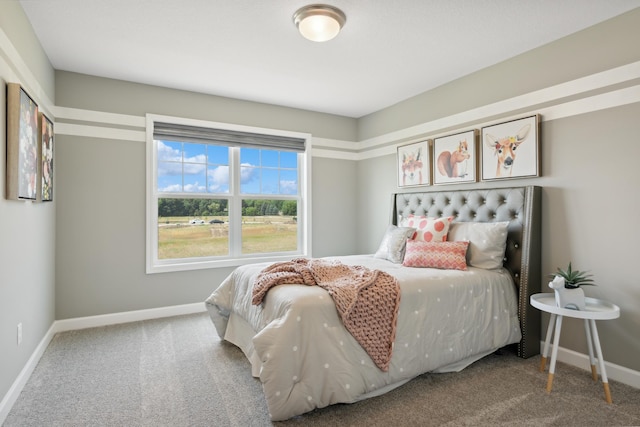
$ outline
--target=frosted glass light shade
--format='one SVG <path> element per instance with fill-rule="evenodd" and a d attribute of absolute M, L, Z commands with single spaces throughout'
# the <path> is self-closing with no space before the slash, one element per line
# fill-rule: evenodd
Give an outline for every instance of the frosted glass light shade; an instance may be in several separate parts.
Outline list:
<path fill-rule="evenodd" d="M 346 21 L 346 17 L 342 11 L 334 7 L 326 5 L 309 5 L 298 10 L 293 16 L 294 22 L 303 36 L 312 41 L 321 42 L 333 39 L 340 31 Z"/>

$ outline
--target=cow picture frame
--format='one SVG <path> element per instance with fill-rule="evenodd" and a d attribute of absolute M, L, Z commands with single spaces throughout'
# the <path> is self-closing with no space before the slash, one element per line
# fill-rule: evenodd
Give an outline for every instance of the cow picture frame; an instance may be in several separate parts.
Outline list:
<path fill-rule="evenodd" d="M 18 83 L 7 83 L 7 102 L 6 109 L 7 121 L 6 130 L 7 134 L 6 143 L 6 199 L 11 200 L 37 200 L 39 161 L 38 105 Z"/>
<path fill-rule="evenodd" d="M 478 131 L 474 129 L 432 139 L 433 141 L 433 185 L 467 183 L 472 183 L 477 181 L 477 172 L 478 158 L 477 149 Z"/>
<path fill-rule="evenodd" d="M 430 160 L 430 140 L 426 140 L 397 147 L 397 160 L 398 182 L 398 187 L 426 186 L 431 185 Z"/>
<path fill-rule="evenodd" d="M 535 177 L 540 177 L 540 116 L 536 114 L 483 127 L 481 128 L 482 181 Z"/>

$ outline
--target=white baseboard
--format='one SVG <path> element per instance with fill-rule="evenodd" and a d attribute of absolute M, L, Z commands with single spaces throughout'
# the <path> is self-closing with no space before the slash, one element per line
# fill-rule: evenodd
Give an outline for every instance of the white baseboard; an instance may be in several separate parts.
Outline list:
<path fill-rule="evenodd" d="M 633 387 L 640 389 L 640 371 L 636 371 L 625 367 L 608 362 L 605 359 L 605 367 L 608 378 Z M 582 369 L 590 373 L 590 363 L 589 356 L 578 352 L 561 347 L 558 347 L 557 360 Z M 542 354 L 544 347 L 544 342 L 541 342 L 540 353 Z M 561 375 L 561 372 L 556 371 L 557 375 Z"/>
<path fill-rule="evenodd" d="M 204 303 L 194 303 L 181 305 L 117 313 L 84 317 L 60 320 L 54 322 L 55 328 L 55 333 L 60 332 L 112 325 L 131 322 L 189 314 L 205 312 L 206 308 Z"/>
<path fill-rule="evenodd" d="M 0 425 L 2 425 L 27 382 L 55 334 L 54 327 L 56 322 L 54 322 L 44 336 L 10 388 L 0 403 Z"/>
<path fill-rule="evenodd" d="M 205 312 L 206 308 L 204 303 L 194 303 L 182 305 L 102 315 L 60 320 L 54 321 L 45 335 L 42 339 L 14 382 L 0 403 L 0 425 L 2 425 L 45 351 L 55 334 L 60 332 L 112 325 L 123 323 L 189 314 Z"/>

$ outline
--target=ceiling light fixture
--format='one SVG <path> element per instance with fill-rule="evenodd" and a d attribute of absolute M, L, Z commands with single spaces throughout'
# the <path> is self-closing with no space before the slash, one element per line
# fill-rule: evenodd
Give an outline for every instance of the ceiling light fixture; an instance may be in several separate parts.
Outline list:
<path fill-rule="evenodd" d="M 346 15 L 339 9 L 332 6 L 321 4 L 314 4 L 305 6 L 296 11 L 293 17 L 293 21 L 302 35 L 309 40 L 317 42 L 323 42 L 333 39 L 340 31 L 346 21 Z"/>

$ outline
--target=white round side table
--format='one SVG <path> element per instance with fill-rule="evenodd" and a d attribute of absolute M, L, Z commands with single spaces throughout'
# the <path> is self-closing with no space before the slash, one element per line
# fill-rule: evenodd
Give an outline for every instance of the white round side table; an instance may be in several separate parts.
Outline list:
<path fill-rule="evenodd" d="M 595 320 L 602 320 L 617 319 L 620 315 L 619 306 L 603 300 L 585 297 L 586 310 L 574 310 L 556 306 L 555 293 L 539 293 L 530 296 L 531 306 L 551 314 L 545 340 L 544 348 L 541 360 L 540 371 L 543 372 L 545 368 L 551 336 L 554 336 L 549 372 L 546 390 L 550 394 L 552 387 L 563 316 L 584 319 L 585 329 L 591 366 L 592 377 L 595 382 L 598 376 L 596 366 L 596 360 L 594 356 L 594 346 L 595 349 L 607 403 L 613 403 L 607 377 Z M 555 332 L 552 328 L 555 323 Z"/>

